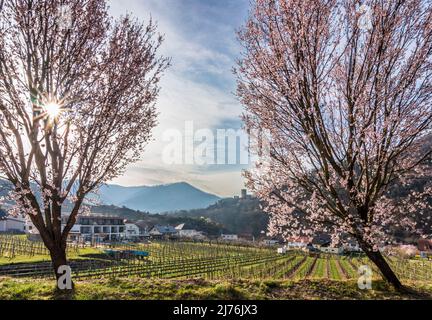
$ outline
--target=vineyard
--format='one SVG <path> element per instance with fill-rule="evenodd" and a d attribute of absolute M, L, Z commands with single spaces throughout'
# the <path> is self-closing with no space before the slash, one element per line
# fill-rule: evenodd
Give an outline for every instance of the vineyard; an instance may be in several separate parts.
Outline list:
<path fill-rule="evenodd" d="M 380 272 L 364 257 L 356 257 L 318 254 L 310 255 L 301 251 L 291 251 L 284 255 L 277 254 L 274 248 L 248 247 L 217 243 L 169 242 L 155 242 L 146 244 L 113 244 L 109 246 L 97 248 L 80 248 L 76 246 L 68 248 L 68 254 L 74 278 L 78 280 L 108 277 L 126 277 L 135 276 L 147 278 L 174 279 L 181 279 L 202 278 L 211 280 L 248 279 L 290 279 L 294 280 L 309 279 L 322 279 L 345 280 L 358 278 L 358 268 L 363 265 L 369 265 L 377 277 Z M 6 262 L 0 263 L 0 276 L 27 277 L 53 277 L 52 271 L 46 250 L 41 242 L 32 242 L 26 239 L 9 236 L 0 236 L 0 257 L 7 257 Z M 391 265 L 402 279 L 432 281 L 432 261 L 404 260 L 393 258 L 387 258 Z M 137 259 L 133 257 L 127 257 L 115 258 L 106 253 L 108 248 L 112 250 L 138 250 L 147 252 L 149 256 L 144 259 Z M 14 263 L 19 258 L 35 256 L 42 255 L 42 260 L 25 263 Z"/>
<path fill-rule="evenodd" d="M 27 256 L 44 255 L 48 255 L 48 251 L 42 241 L 29 241 L 25 236 L 5 235 L 0 235 L 0 257 L 8 257 L 12 259 L 18 256 Z M 77 245 L 73 246 L 68 246 L 67 253 L 69 254 L 78 252 L 78 246 Z"/>

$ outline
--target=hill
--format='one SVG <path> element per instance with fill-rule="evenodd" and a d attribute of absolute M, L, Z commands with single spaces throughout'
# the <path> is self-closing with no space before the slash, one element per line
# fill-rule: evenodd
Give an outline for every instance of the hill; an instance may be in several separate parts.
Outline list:
<path fill-rule="evenodd" d="M 116 216 L 137 222 L 141 225 L 145 225 L 149 226 L 156 225 L 177 225 L 185 222 L 187 229 L 194 229 L 203 231 L 212 236 L 216 236 L 222 233 L 245 234 L 249 234 L 259 238 L 262 231 L 266 231 L 268 223 L 268 215 L 260 209 L 260 201 L 256 198 L 248 197 L 244 199 L 240 198 L 230 198 L 222 199 L 204 209 L 183 210 L 159 214 L 152 214 L 145 212 L 124 207 L 120 207 L 112 205 L 103 205 L 91 207 L 91 213 L 98 214 Z"/>
<path fill-rule="evenodd" d="M 152 213 L 157 213 L 181 210 L 186 210 L 200 208 L 205 208 L 219 200 L 219 197 L 205 192 L 185 182 L 153 186 L 127 187 L 116 185 L 105 185 L 100 188 L 99 197 L 102 204 L 110 205 L 123 206 L 136 210 L 145 211 Z"/>
<path fill-rule="evenodd" d="M 93 194 L 88 196 L 89 199 L 95 200 L 102 205 L 114 205 L 118 207 L 126 207 L 137 210 L 153 213 L 158 213 L 201 208 L 205 208 L 221 199 L 215 195 L 207 193 L 185 182 L 178 182 L 178 183 L 150 186 L 127 187 L 118 185 L 111 184 L 103 185 L 100 189 L 98 194 Z M 0 197 L 7 196 L 12 187 L 10 183 L 4 180 L 0 179 Z M 39 197 L 38 191 L 35 196 Z"/>
<path fill-rule="evenodd" d="M 266 231 L 269 219 L 267 214 L 262 211 L 260 207 L 260 203 L 258 199 L 251 197 L 243 199 L 241 198 L 231 198 L 223 199 L 205 209 L 198 209 L 186 211 L 181 211 L 173 213 L 172 216 L 183 217 L 202 217 L 222 225 L 231 233 L 238 234 L 251 234 L 256 237 L 260 236 L 262 231 Z"/>

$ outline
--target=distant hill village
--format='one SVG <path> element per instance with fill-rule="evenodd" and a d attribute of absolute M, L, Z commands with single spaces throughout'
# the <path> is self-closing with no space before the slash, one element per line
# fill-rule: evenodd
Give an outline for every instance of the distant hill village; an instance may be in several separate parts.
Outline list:
<path fill-rule="evenodd" d="M 164 215 L 145 214 L 143 213 L 137 214 L 136 219 L 130 219 L 100 212 L 85 216 L 78 216 L 76 222 L 69 235 L 69 241 L 75 243 L 134 242 L 157 240 L 188 241 L 213 241 L 266 246 L 274 246 L 278 253 L 283 254 L 290 250 L 302 250 L 311 253 L 341 254 L 346 253 L 358 253 L 362 251 L 356 241 L 348 238 L 345 239 L 344 244 L 336 247 L 332 246 L 330 236 L 326 234 L 320 234 L 313 237 L 301 237 L 285 239 L 279 238 L 270 238 L 266 236 L 265 227 L 268 221 L 268 217 L 258 209 L 258 201 L 243 188 L 239 196 L 223 199 L 205 209 L 199 209 L 176 212 Z M 29 238 L 38 239 L 38 231 L 28 219 L 8 215 L 6 208 L 0 209 L 0 233 L 15 234 L 28 234 Z M 421 239 L 412 244 L 410 250 L 415 250 L 423 257 L 432 257 L 432 240 Z M 232 229 L 237 229 L 236 224 L 243 224 L 242 229 L 251 231 L 245 232 L 232 233 L 224 226 L 225 222 Z M 62 226 L 64 227 L 69 216 L 65 213 L 62 217 Z M 152 222 L 164 220 L 178 223 L 161 224 Z M 244 223 L 248 225 L 251 229 L 245 229 Z M 380 250 L 385 250 L 384 245 Z M 235 218 L 241 218 L 238 222 Z M 219 223 L 212 221 L 217 219 Z M 253 227 L 256 222 L 257 226 Z M 256 217 L 258 213 L 260 217 Z"/>

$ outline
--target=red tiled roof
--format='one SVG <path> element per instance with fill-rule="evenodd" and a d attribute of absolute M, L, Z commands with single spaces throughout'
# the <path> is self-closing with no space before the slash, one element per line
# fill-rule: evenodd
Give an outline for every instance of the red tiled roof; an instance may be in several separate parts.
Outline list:
<path fill-rule="evenodd" d="M 432 251 L 432 240 L 425 239 L 421 239 L 419 240 L 418 241 L 418 249 L 421 251 Z"/>
<path fill-rule="evenodd" d="M 292 237 L 288 239 L 288 242 L 293 242 L 310 243 L 312 240 L 312 238 L 303 236 L 304 237 Z"/>

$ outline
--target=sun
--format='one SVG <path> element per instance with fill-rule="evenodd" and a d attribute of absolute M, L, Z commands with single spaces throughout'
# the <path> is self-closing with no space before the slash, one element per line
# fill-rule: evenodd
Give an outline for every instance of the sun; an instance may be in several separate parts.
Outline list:
<path fill-rule="evenodd" d="M 58 103 L 54 102 L 51 102 L 46 104 L 42 107 L 44 112 L 47 116 L 48 118 L 53 119 L 57 119 L 61 112 L 61 107 Z"/>

